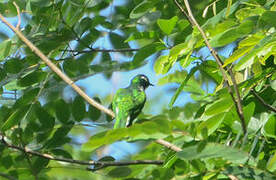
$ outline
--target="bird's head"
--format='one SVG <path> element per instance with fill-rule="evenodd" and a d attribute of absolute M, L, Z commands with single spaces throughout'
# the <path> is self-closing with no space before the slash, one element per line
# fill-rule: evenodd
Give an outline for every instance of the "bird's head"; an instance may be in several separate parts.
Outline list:
<path fill-rule="evenodd" d="M 144 91 L 148 86 L 153 86 L 153 84 L 151 84 L 147 76 L 146 76 L 142 74 L 138 74 L 140 75 L 136 75 L 131 81 L 131 85 L 133 85 L 138 86 L 143 88 Z"/>

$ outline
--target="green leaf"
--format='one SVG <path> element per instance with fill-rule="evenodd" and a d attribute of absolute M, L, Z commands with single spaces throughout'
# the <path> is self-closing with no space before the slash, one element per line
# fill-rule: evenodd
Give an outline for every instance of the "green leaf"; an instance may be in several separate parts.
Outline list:
<path fill-rule="evenodd" d="M 255 25 L 255 22 L 252 20 L 246 20 L 239 25 L 239 26 L 226 30 L 226 31 L 215 36 L 211 39 L 210 43 L 212 47 L 219 47 L 224 46 L 231 43 L 236 40 L 242 37 L 243 37 L 248 34 L 252 31 Z"/>
<path fill-rule="evenodd" d="M 166 118 L 162 116 L 158 116 L 156 117 L 155 117 L 150 120 L 140 124 L 135 124 L 129 128 L 125 128 L 115 129 L 107 131 L 101 132 L 97 134 L 90 137 L 89 141 L 82 145 L 82 150 L 85 151 L 91 151 L 104 145 L 110 144 L 116 141 L 122 140 L 128 137 L 128 140 L 134 141 L 135 140 L 139 140 L 158 139 L 163 138 L 167 136 L 171 131 L 171 127 L 168 121 L 163 118 Z M 158 129 L 158 131 L 154 131 L 154 129 Z"/>
<path fill-rule="evenodd" d="M 216 131 L 215 130 L 219 128 L 219 127 L 223 121 L 226 113 L 219 113 L 221 114 L 217 114 L 211 117 L 199 124 L 199 126 L 197 128 L 198 134 L 199 132 L 201 133 L 201 137 L 205 139 L 206 139 L 206 135 L 204 136 L 202 136 L 202 131 L 203 129 L 207 129 L 207 136 L 211 135 L 211 134 Z"/>
<path fill-rule="evenodd" d="M 266 136 L 276 138 L 276 119 L 274 115 L 271 115 L 267 121 L 264 127 L 264 129 Z"/>
<path fill-rule="evenodd" d="M 269 57 L 272 52 L 271 49 L 275 44 L 276 37 L 276 33 L 274 33 L 264 37 L 261 41 L 258 42 L 256 46 L 252 49 L 243 57 L 242 57 L 240 61 L 235 65 L 234 70 L 239 71 L 244 69 L 250 66 L 254 63 L 255 58 L 264 59 L 263 61 L 265 60 L 264 57 L 267 58 Z"/>
<path fill-rule="evenodd" d="M 244 114 L 244 118 L 247 125 L 250 121 L 251 117 L 253 117 L 255 110 L 255 104 L 256 103 L 252 102 L 250 103 L 243 108 Z"/>
<path fill-rule="evenodd" d="M 101 111 L 97 108 L 89 104 L 88 117 L 92 119 L 94 121 L 98 120 L 99 119 L 101 115 Z M 98 97 L 94 97 L 96 98 L 92 98 L 99 103 L 101 103 L 100 99 Z"/>
<path fill-rule="evenodd" d="M 0 43 L 0 61 L 1 61 L 5 58 L 10 54 L 11 44 L 12 46 L 12 42 L 9 38 L 8 40 L 6 40 Z"/>
<path fill-rule="evenodd" d="M 45 147 L 49 148 L 50 149 L 59 147 L 65 144 L 66 143 L 70 142 L 71 140 L 67 135 L 70 131 L 72 129 L 73 125 L 68 125 L 66 126 L 62 126 L 58 128 L 57 128 L 52 137 L 52 138 L 45 143 Z"/>
<path fill-rule="evenodd" d="M 183 78 L 184 80 L 187 76 L 187 72 L 185 70 L 181 71 L 176 70 L 174 73 L 171 73 L 167 75 L 166 76 L 159 79 L 158 81 L 158 85 L 161 85 L 159 86 L 164 85 L 170 83 L 176 83 L 181 84 L 183 82 Z"/>
<path fill-rule="evenodd" d="M 175 93 L 171 99 L 169 105 L 170 110 L 172 107 L 179 95 L 182 91 L 185 85 L 186 87 L 187 83 L 189 80 L 194 74 L 198 69 L 198 67 L 195 67 L 191 69 L 189 73 L 181 84 L 180 86 Z"/>
<path fill-rule="evenodd" d="M 14 106 L 14 108 L 18 108 L 25 105 L 32 103 L 35 98 L 39 92 L 40 89 L 38 88 L 34 88 L 36 89 L 32 89 L 28 91 L 25 91 L 23 95 L 17 100 Z"/>
<path fill-rule="evenodd" d="M 117 167 L 108 172 L 108 176 L 110 176 L 116 178 L 121 178 L 126 177 L 130 175 L 132 171 L 129 167 Z"/>
<path fill-rule="evenodd" d="M 246 46 L 240 49 L 238 49 L 235 51 L 234 52 L 229 58 L 227 58 L 223 65 L 223 67 L 225 67 L 230 64 L 237 60 L 243 56 L 247 53 L 252 49 L 253 49 L 254 46 Z"/>
<path fill-rule="evenodd" d="M 47 112 L 44 108 L 44 107 L 41 106 L 40 103 L 36 103 L 34 106 L 36 116 L 38 119 L 41 125 L 41 131 L 45 131 L 49 130 L 53 128 L 55 124 L 55 118 Z"/>
<path fill-rule="evenodd" d="M 4 65 L 4 68 L 7 73 L 15 74 L 20 72 L 23 68 L 23 64 L 22 60 L 21 60 L 17 58 L 11 58 L 13 59 L 9 59 Z"/>
<path fill-rule="evenodd" d="M 62 99 L 60 99 L 55 102 L 55 113 L 58 120 L 63 123 L 67 123 L 69 120 L 71 112 L 70 109 L 69 105 Z"/>
<path fill-rule="evenodd" d="M 166 48 L 163 44 L 159 42 L 154 42 L 156 43 L 153 43 L 142 48 L 136 53 L 133 59 L 133 63 L 135 64 L 139 64 L 145 60 L 146 58 L 155 53 L 164 49 L 166 49 Z"/>
<path fill-rule="evenodd" d="M 163 55 L 165 56 L 160 56 L 155 62 L 154 66 L 154 70 L 156 73 L 157 74 L 164 74 L 168 72 L 172 66 L 174 62 L 170 61 L 169 59 L 169 55 Z"/>
<path fill-rule="evenodd" d="M 274 11 L 265 11 L 262 15 L 259 20 L 259 26 L 263 28 L 266 26 L 275 27 L 276 27 L 276 21 L 275 23 L 276 16 L 276 12 Z"/>
<path fill-rule="evenodd" d="M 233 104 L 232 100 L 230 96 L 225 96 L 227 97 L 223 97 L 213 103 L 208 107 L 207 108 L 204 114 L 208 116 L 211 115 L 219 114 L 219 113 L 223 112 L 227 112 L 227 110 L 231 108 Z"/>
<path fill-rule="evenodd" d="M 85 102 L 84 101 L 82 97 L 80 96 L 76 96 L 73 102 L 72 109 L 72 113 L 75 120 L 76 121 L 80 122 L 85 116 L 86 112 Z"/>
<path fill-rule="evenodd" d="M 22 119 L 29 108 L 29 106 L 24 106 L 26 107 L 23 107 L 19 109 L 18 109 L 11 114 L 4 123 L 1 128 L 1 129 L 3 132 L 10 129 L 11 128 L 19 123 L 21 119 Z"/>
<path fill-rule="evenodd" d="M 62 149 L 52 149 L 51 152 L 52 153 L 56 156 L 58 157 L 69 158 L 67 159 L 72 159 L 72 157 L 70 153 Z"/>
<path fill-rule="evenodd" d="M 274 155 L 271 156 L 267 164 L 267 169 L 272 172 L 276 170 L 276 153 L 275 151 Z"/>
<path fill-rule="evenodd" d="M 173 18 L 166 20 L 168 19 L 159 19 L 158 18 L 157 23 L 159 27 L 164 33 L 168 35 L 171 34 L 171 33 L 175 26 L 178 20 L 178 18 L 179 17 L 176 16 L 172 17 Z"/>
<path fill-rule="evenodd" d="M 109 34 L 110 40 L 115 49 L 129 48 L 129 47 L 128 43 L 125 43 L 125 39 L 124 37 L 114 33 L 111 33 Z"/>
<path fill-rule="evenodd" d="M 38 173 L 45 168 L 46 168 L 46 167 L 50 161 L 51 160 L 44 158 L 40 157 L 36 156 L 38 157 L 34 157 L 34 161 L 32 165 L 33 169 L 35 173 Z"/>
<path fill-rule="evenodd" d="M 133 9 L 130 14 L 130 18 L 133 19 L 139 18 L 143 16 L 145 14 L 149 12 L 151 8 L 152 9 L 154 7 L 154 3 L 151 1 L 144 1 L 142 2 Z"/>
<path fill-rule="evenodd" d="M 182 151 L 177 153 L 177 157 L 184 160 L 206 159 L 215 158 L 222 158 L 231 162 L 236 163 L 243 163 L 247 160 L 248 156 L 248 154 L 244 152 L 234 148 L 227 146 L 219 144 L 213 143 L 208 143 L 204 149 L 200 152 L 197 152 L 197 145 L 192 146 L 182 149 Z"/>
<path fill-rule="evenodd" d="M 35 71 L 31 73 L 18 80 L 17 83 L 19 86 L 24 87 L 30 86 L 34 84 L 39 83 L 44 80 L 45 80 L 46 76 L 47 78 L 47 73 L 42 71 Z"/>
<path fill-rule="evenodd" d="M 240 166 L 236 166 L 230 165 L 232 166 L 228 166 L 225 170 L 220 173 L 222 173 L 228 176 L 230 174 L 234 176 L 239 179 L 258 179 L 269 180 L 273 180 L 275 179 L 275 175 L 271 174 L 266 171 L 260 169 L 254 168 L 256 167 Z"/>
<path fill-rule="evenodd" d="M 128 42 L 136 40 L 147 39 L 157 39 L 159 37 L 157 32 L 153 31 L 149 31 L 147 32 L 135 32 L 128 37 L 124 42 Z"/>

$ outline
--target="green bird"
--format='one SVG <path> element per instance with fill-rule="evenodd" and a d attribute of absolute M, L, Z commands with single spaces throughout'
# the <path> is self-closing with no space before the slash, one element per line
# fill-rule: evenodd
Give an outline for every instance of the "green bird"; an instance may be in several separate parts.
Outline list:
<path fill-rule="evenodd" d="M 128 127 L 132 125 L 133 121 L 139 114 L 144 106 L 146 99 L 145 89 L 149 87 L 154 85 L 149 82 L 149 81 L 148 77 L 144 75 L 140 74 L 134 77 L 131 81 L 130 85 L 126 88 L 119 89 L 116 93 L 113 99 L 112 104 L 112 109 L 115 114 L 115 119 L 116 121 L 114 125 L 114 129 L 119 128 Z"/>

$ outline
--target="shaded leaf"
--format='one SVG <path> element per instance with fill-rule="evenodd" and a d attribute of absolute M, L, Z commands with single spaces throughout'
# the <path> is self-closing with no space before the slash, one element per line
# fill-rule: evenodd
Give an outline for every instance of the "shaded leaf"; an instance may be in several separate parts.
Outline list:
<path fill-rule="evenodd" d="M 114 177 L 116 178 L 120 178 L 125 177 L 131 174 L 132 170 L 128 167 L 117 167 L 108 172 L 108 176 Z"/>
<path fill-rule="evenodd" d="M 78 122 L 82 120 L 85 117 L 86 111 L 85 103 L 82 97 L 80 96 L 76 96 L 73 102 L 72 109 L 72 113 L 75 120 L 75 121 L 79 121 Z"/>
<path fill-rule="evenodd" d="M 212 143 L 208 143 L 204 149 L 200 152 L 197 152 L 197 146 L 192 146 L 185 148 L 180 152 L 177 153 L 177 155 L 180 159 L 187 160 L 203 159 L 218 158 L 222 158 L 230 161 L 234 163 L 244 163 L 247 159 L 247 153 L 231 147 L 219 144 Z"/>
<path fill-rule="evenodd" d="M 0 61 L 1 61 L 5 58 L 10 54 L 10 51 L 12 43 L 11 40 L 7 39 L 9 40 L 2 41 L 0 44 Z"/>

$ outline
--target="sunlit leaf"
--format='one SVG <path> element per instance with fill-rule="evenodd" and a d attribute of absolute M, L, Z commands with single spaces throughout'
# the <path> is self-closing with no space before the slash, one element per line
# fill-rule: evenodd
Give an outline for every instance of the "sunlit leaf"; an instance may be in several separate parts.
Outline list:
<path fill-rule="evenodd" d="M 159 19 L 158 18 L 157 23 L 159 27 L 164 33 L 168 35 L 171 34 L 171 33 L 173 30 L 178 20 L 178 18 L 179 17 L 176 16 L 172 17 L 173 18 L 167 20 L 165 19 Z"/>

